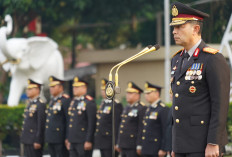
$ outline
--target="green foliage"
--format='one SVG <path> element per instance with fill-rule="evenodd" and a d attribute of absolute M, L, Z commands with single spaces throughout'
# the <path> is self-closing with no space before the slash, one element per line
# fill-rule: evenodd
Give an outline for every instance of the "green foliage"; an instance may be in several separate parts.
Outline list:
<path fill-rule="evenodd" d="M 3 140 L 5 138 L 8 133 L 12 131 L 17 133 L 18 134 L 20 133 L 22 124 L 23 117 L 22 115 L 24 111 L 25 106 L 24 105 L 14 106 L 16 107 L 11 107 L 4 105 L 0 105 L 0 113 L 1 117 L 0 124 L 0 140 Z"/>

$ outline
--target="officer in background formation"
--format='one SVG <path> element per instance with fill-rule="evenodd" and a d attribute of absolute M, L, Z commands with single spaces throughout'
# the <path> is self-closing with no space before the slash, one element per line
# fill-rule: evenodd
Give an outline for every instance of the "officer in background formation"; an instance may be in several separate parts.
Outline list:
<path fill-rule="evenodd" d="M 102 102 L 98 111 L 97 112 L 97 119 L 95 135 L 95 143 L 94 141 L 95 147 L 96 149 L 100 149 L 101 155 L 101 157 L 108 157 L 112 156 L 112 108 L 113 104 L 112 100 L 108 100 L 106 97 L 105 92 L 105 88 L 108 81 L 107 79 L 102 79 L 101 86 L 101 94 L 103 98 Z M 121 116 L 123 108 L 121 103 L 117 100 L 115 100 L 114 105 L 114 112 L 115 118 L 114 122 L 115 134 L 115 139 L 117 139 L 118 135 L 118 131 L 121 119 Z M 118 155 L 117 151 L 116 153 L 115 151 L 115 156 L 117 157 Z"/>
<path fill-rule="evenodd" d="M 52 97 L 48 107 L 47 110 L 46 128 L 45 135 L 45 140 L 48 144 L 48 150 L 51 157 L 68 157 L 68 152 L 66 148 L 65 147 L 65 143 L 67 146 L 67 141 L 68 123 L 69 119 L 68 112 L 68 108 L 71 100 L 68 95 L 64 93 L 63 85 L 64 81 L 57 78 L 53 76 L 52 75 L 49 79 L 50 85 L 49 83 L 50 89 L 50 93 Z"/>
<path fill-rule="evenodd" d="M 70 157 L 92 157 L 93 144 L 94 134 L 96 122 L 96 105 L 94 100 L 91 96 L 87 95 L 87 85 L 88 85 L 86 81 L 77 77 L 74 77 L 73 84 L 73 93 L 74 97 L 70 105 L 69 110 L 70 119 L 69 124 L 69 130 L 68 139 L 70 143 L 70 149 L 69 147 Z"/>
<path fill-rule="evenodd" d="M 42 157 L 43 152 L 44 138 L 44 132 L 46 115 L 45 112 L 46 106 L 42 101 L 39 96 L 41 88 L 41 84 L 29 79 L 28 82 L 27 90 L 26 91 L 28 99 L 29 97 L 28 103 L 24 111 L 24 119 L 23 126 L 22 130 L 21 141 L 24 145 L 24 147 L 25 157 Z"/>
<path fill-rule="evenodd" d="M 143 157 L 164 157 L 167 153 L 167 151 L 171 151 L 172 150 L 167 150 L 166 146 L 168 141 L 166 140 L 169 140 L 165 138 L 166 134 L 167 124 L 167 120 L 169 109 L 169 108 L 165 106 L 165 104 L 161 102 L 160 98 L 161 90 L 162 87 L 146 82 L 145 85 L 145 92 L 144 90 L 146 100 L 149 104 L 149 106 L 146 111 L 144 118 L 144 122 L 142 140 L 142 153 Z"/>
<path fill-rule="evenodd" d="M 173 150 L 172 157 L 215 157 L 221 156 L 222 150 L 227 142 L 228 142 L 226 128 L 227 115 L 228 111 L 230 90 L 230 69 L 225 59 L 221 53 L 218 53 L 218 50 L 208 47 L 202 39 L 201 35 L 204 18 L 209 17 L 209 15 L 198 10 L 189 7 L 179 2 L 172 3 L 172 22 L 169 24 L 174 27 L 173 31 L 174 39 L 177 45 L 183 46 L 184 49 L 177 52 L 172 59 L 171 64 L 171 87 L 173 95 L 173 119 L 172 144 Z"/>
<path fill-rule="evenodd" d="M 121 151 L 121 156 L 124 157 L 133 157 L 140 156 L 141 154 L 141 149 L 143 124 L 143 119 L 146 109 L 146 108 L 145 104 L 141 103 L 140 100 L 141 94 L 143 91 L 142 89 L 138 87 L 135 83 L 131 82 L 128 83 L 128 87 L 126 90 L 126 99 L 128 103 L 128 104 L 124 109 L 122 115 L 121 123 L 119 129 L 118 141 L 117 143 L 118 145 L 116 150 Z"/>

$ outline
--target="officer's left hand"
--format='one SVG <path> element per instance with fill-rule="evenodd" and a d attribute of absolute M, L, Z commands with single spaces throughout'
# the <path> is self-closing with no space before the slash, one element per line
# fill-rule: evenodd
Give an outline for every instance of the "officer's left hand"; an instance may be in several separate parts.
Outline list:
<path fill-rule="evenodd" d="M 140 155 L 141 155 L 141 149 L 137 149 L 137 154 Z"/>
<path fill-rule="evenodd" d="M 162 150 L 159 150 L 158 155 L 160 157 L 164 157 L 166 154 L 166 152 Z"/>
<path fill-rule="evenodd" d="M 33 145 L 35 150 L 36 149 L 40 149 L 41 148 L 41 144 L 37 143 L 35 143 Z"/>
<path fill-rule="evenodd" d="M 207 146 L 205 150 L 205 157 L 219 157 L 219 146 L 217 145 L 207 144 Z"/>
<path fill-rule="evenodd" d="M 85 142 L 84 145 L 84 150 L 91 150 L 92 148 L 92 143 L 90 142 Z"/>

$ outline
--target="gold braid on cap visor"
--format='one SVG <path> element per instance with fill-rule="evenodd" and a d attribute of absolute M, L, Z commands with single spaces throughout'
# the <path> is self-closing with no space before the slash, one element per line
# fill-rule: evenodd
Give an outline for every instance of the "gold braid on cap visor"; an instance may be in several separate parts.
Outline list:
<path fill-rule="evenodd" d="M 127 87 L 126 92 L 133 93 L 139 93 L 139 90 L 138 90 L 134 88 L 128 88 Z"/>
<path fill-rule="evenodd" d="M 74 87 L 85 86 L 87 84 L 83 82 L 74 82 L 72 86 Z"/>
<path fill-rule="evenodd" d="M 39 86 L 35 84 L 31 84 L 27 86 L 27 89 L 36 88 L 40 87 Z"/>

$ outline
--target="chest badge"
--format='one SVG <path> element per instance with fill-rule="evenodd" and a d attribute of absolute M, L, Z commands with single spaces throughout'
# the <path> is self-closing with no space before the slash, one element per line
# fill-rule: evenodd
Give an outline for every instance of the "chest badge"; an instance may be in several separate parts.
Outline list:
<path fill-rule="evenodd" d="M 151 112 L 149 118 L 149 119 L 153 119 L 156 120 L 158 115 L 158 112 Z"/>
<path fill-rule="evenodd" d="M 189 90 L 191 93 L 195 93 L 196 91 L 196 87 L 194 86 L 190 86 Z"/>

